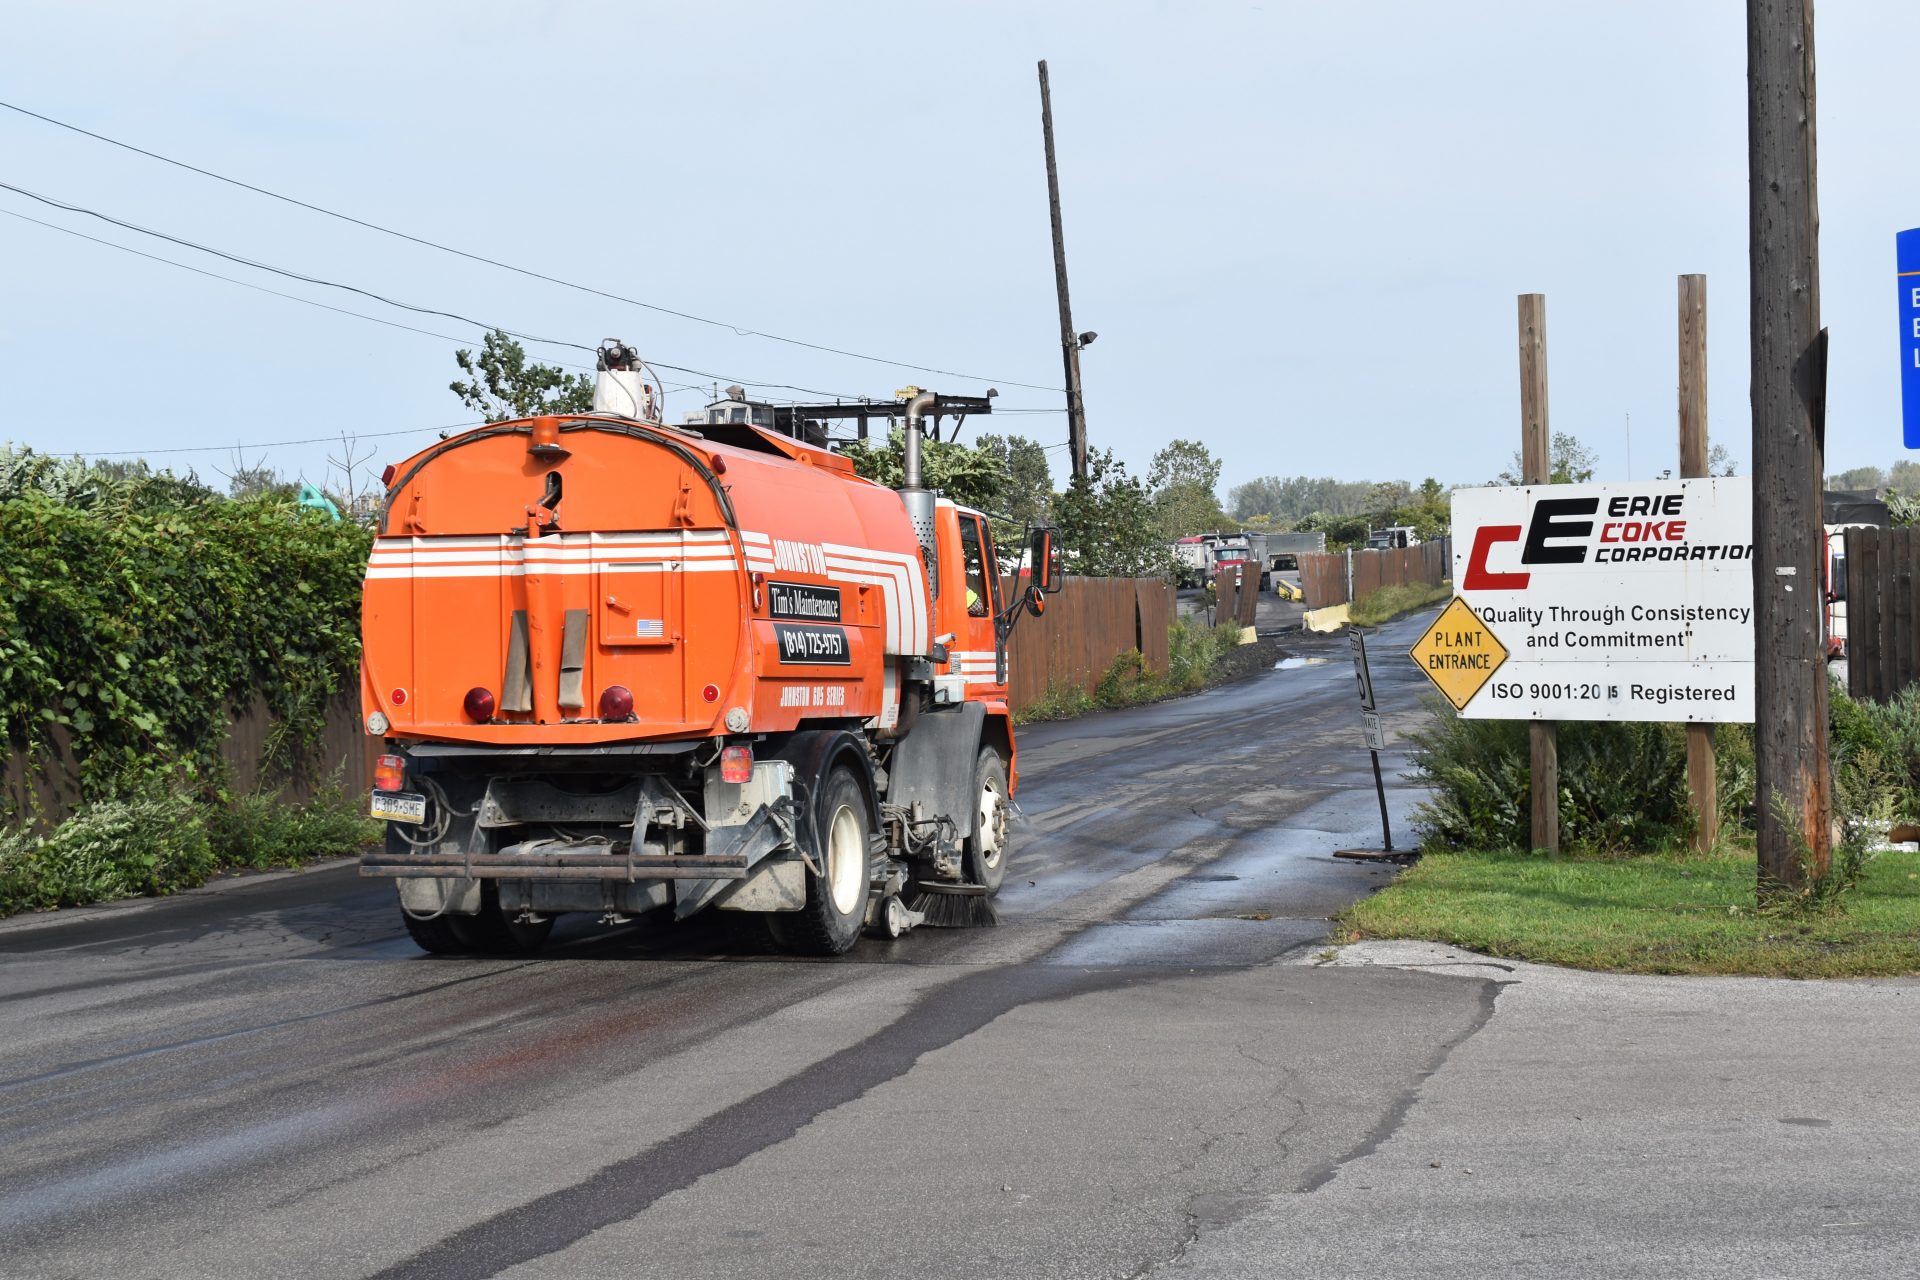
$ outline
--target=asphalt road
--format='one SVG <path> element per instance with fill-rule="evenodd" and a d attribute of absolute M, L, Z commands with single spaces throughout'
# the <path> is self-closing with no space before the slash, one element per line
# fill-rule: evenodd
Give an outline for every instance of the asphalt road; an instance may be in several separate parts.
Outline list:
<path fill-rule="evenodd" d="M 726 915 L 676 928 L 566 922 L 536 960 L 430 959 L 406 941 L 389 884 L 361 881 L 349 867 L 0 927 L 0 1275 L 207 1277 L 1125 1277 L 1180 1259 L 1198 1235 L 1255 1216 L 1277 1195 L 1316 1189 L 1395 1132 L 1425 1078 L 1490 1015 L 1490 979 L 1392 968 L 1279 964 L 1325 937 L 1327 915 L 1392 872 L 1331 858 L 1333 849 L 1378 841 L 1378 818 L 1344 642 L 1303 639 L 1300 651 L 1326 658 L 1169 703 L 1024 732 L 1018 844 L 997 930 L 924 930 L 823 963 L 780 958 Z M 1418 624 L 1405 620 L 1375 642 L 1375 687 L 1390 728 L 1414 724 L 1421 677 L 1398 656 Z M 1391 795 L 1402 839 L 1414 795 Z"/>

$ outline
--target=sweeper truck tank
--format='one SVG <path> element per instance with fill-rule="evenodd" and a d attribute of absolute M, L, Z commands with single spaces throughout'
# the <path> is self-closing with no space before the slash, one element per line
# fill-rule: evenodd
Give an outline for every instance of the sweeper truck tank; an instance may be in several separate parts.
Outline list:
<path fill-rule="evenodd" d="M 897 492 L 857 477 L 848 459 L 754 424 L 666 427 L 631 349 L 605 346 L 594 412 L 496 423 L 453 436 L 394 466 L 364 588 L 362 697 L 367 732 L 382 738 L 371 812 L 389 823 L 385 850 L 362 857 L 362 875 L 395 878 L 407 929 L 420 947 L 443 954 L 537 949 L 561 912 L 590 912 L 614 923 L 655 908 L 683 917 L 706 908 L 762 914 L 779 946 L 806 954 L 844 953 L 866 926 L 894 937 L 919 923 L 987 922 L 1006 869 L 1016 755 L 1006 696 L 1006 638 L 1021 611 L 1040 613 L 1059 576 L 1051 531 L 1033 530 L 1015 598 L 1005 600 L 988 520 L 923 488 L 919 462 L 923 417 L 939 398 L 920 392 L 906 405 L 906 482 Z"/>

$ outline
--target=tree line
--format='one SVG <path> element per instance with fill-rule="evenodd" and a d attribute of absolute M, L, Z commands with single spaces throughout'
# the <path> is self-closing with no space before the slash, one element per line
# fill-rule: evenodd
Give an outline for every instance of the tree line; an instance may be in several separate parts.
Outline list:
<path fill-rule="evenodd" d="M 929 439 L 922 453 L 927 484 L 993 517 L 998 542 L 1010 549 L 1028 524 L 1050 523 L 1059 529 L 1079 574 L 1120 576 L 1172 576 L 1174 543 L 1183 536 L 1236 530 L 1325 532 L 1330 550 L 1365 546 L 1370 532 L 1387 527 L 1408 526 L 1424 541 L 1449 533 L 1451 487 L 1429 476 L 1416 485 L 1404 480 L 1340 480 L 1330 477 L 1266 475 L 1230 486 L 1225 506 L 1219 501 L 1223 464 L 1202 440 L 1173 439 L 1155 453 L 1144 476 L 1135 475 L 1108 449 L 1089 450 L 1087 475 L 1056 489 L 1047 447 L 1021 434 L 985 432 L 968 441 Z M 591 405 L 592 379 L 531 361 L 511 336 L 489 333 L 478 353 L 462 350 L 454 357 L 463 376 L 449 386 L 467 407 L 494 422 L 537 414 L 583 412 Z M 897 427 L 886 438 L 838 444 L 860 475 L 890 487 L 902 482 L 903 436 Z M 1552 481 L 1576 484 L 1593 479 L 1597 457 L 1580 439 L 1562 431 L 1551 438 L 1549 457 Z M 1712 474 L 1729 476 L 1734 470 L 1724 448 L 1716 446 L 1709 457 Z M 1519 485 L 1522 461 L 1516 452 L 1508 468 L 1487 484 Z"/>

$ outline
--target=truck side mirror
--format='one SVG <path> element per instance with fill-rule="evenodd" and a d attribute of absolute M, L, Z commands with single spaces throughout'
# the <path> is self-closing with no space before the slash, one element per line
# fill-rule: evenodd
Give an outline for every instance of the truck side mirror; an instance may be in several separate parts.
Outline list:
<path fill-rule="evenodd" d="M 1062 552 L 1054 530 L 1048 527 L 1039 527 L 1032 530 L 1026 558 L 1033 590 L 1048 594 L 1057 593 L 1064 586 L 1064 574 L 1062 570 Z"/>

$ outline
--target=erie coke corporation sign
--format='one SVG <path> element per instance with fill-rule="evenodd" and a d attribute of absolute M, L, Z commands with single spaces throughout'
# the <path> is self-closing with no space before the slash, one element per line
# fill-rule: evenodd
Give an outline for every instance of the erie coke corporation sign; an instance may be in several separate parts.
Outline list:
<path fill-rule="evenodd" d="M 1754 635 L 1751 483 L 1740 477 L 1612 484 L 1548 485 L 1456 490 L 1452 499 L 1455 590 L 1506 656 L 1459 708 L 1465 717 L 1552 720 L 1752 722 L 1754 702 Z M 1450 656 L 1444 636 L 1423 640 L 1426 655 Z"/>

